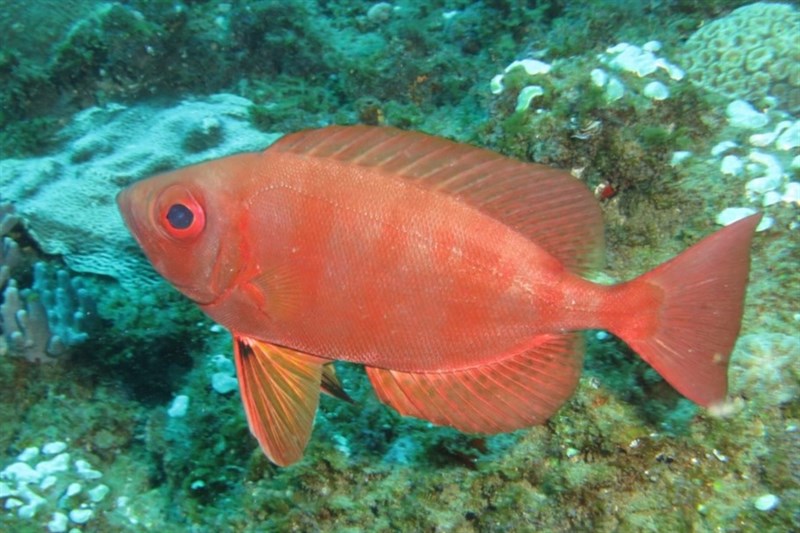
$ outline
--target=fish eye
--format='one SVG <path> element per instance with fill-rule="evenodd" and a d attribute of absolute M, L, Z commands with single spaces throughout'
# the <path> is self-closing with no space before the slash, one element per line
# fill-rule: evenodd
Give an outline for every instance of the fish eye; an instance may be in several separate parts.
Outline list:
<path fill-rule="evenodd" d="M 191 226 L 194 219 L 194 216 L 191 210 L 186 206 L 177 202 L 171 206 L 168 211 L 166 216 L 167 220 L 173 229 L 184 230 Z"/>
<path fill-rule="evenodd" d="M 195 238 L 201 233 L 205 225 L 205 215 L 203 206 L 196 196 L 184 188 L 175 187 L 166 190 L 162 193 L 158 202 L 160 207 L 158 208 L 160 223 L 164 231 L 171 237 L 183 240 Z"/>

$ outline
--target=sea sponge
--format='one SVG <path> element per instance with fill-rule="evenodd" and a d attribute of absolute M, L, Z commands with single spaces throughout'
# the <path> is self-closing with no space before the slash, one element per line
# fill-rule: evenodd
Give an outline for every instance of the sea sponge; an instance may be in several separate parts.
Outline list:
<path fill-rule="evenodd" d="M 692 34 L 685 44 L 679 63 L 686 69 L 690 79 L 697 84 L 721 94 L 757 102 L 767 96 L 775 97 L 778 101 L 778 106 L 790 112 L 800 112 L 799 100 L 788 96 L 800 91 L 800 34 L 797 30 L 800 25 L 800 13 L 792 5 L 761 2 L 738 8 L 726 16 L 706 24 Z M 737 76 L 734 72 L 745 74 Z"/>

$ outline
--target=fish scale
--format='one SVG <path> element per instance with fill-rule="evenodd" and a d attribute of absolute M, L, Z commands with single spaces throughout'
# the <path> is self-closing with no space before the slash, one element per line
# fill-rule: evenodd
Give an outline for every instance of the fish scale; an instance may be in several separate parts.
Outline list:
<path fill-rule="evenodd" d="M 290 134 L 260 153 L 240 154 L 180 169 L 133 184 L 119 194 L 118 203 L 126 223 L 157 271 L 233 334 L 238 377 L 250 429 L 269 459 L 284 466 L 299 460 L 311 434 L 320 391 L 345 397 L 329 362 L 337 360 L 363 364 L 379 398 L 399 412 L 469 432 L 498 433 L 545 422 L 570 397 L 578 383 L 583 358 L 582 329 L 605 329 L 621 338 L 683 395 L 705 407 L 726 400 L 727 361 L 740 328 L 752 235 L 761 215 L 754 215 L 721 230 L 639 278 L 609 287 L 582 278 L 600 264 L 603 247 L 602 215 L 594 197 L 583 184 L 564 171 L 509 159 L 485 150 L 418 133 L 369 126 L 331 127 Z"/>

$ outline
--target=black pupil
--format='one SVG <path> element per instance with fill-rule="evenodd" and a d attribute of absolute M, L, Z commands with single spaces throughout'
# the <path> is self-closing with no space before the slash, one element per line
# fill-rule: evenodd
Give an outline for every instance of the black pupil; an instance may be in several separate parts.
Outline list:
<path fill-rule="evenodd" d="M 194 216 L 191 210 L 183 204 L 173 204 L 169 209 L 166 217 L 170 224 L 175 229 L 186 229 L 193 223 Z"/>

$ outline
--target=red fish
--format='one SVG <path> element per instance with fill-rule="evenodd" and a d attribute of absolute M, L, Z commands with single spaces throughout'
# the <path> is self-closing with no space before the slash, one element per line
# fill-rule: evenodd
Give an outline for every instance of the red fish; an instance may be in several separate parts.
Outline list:
<path fill-rule="evenodd" d="M 570 396 L 577 385 L 582 363 L 582 333 L 585 328 L 606 329 L 621 338 L 683 395 L 705 407 L 726 399 L 727 362 L 740 328 L 752 235 L 761 215 L 754 215 L 724 228 L 637 279 L 608 287 L 580 277 L 598 266 L 603 250 L 603 216 L 590 190 L 564 171 L 508 159 L 492 152 L 426 135 L 386 128 L 356 126 L 323 128 L 287 135 L 263 152 L 239 154 L 176 170 L 131 185 L 119 194 L 118 203 L 127 225 L 158 272 L 232 333 L 240 389 L 251 431 L 270 460 L 284 466 L 300 460 L 311 433 L 320 391 L 345 397 L 330 363 L 337 360 L 363 364 L 379 398 L 401 413 L 468 432 L 499 433 L 545 422 Z"/>

